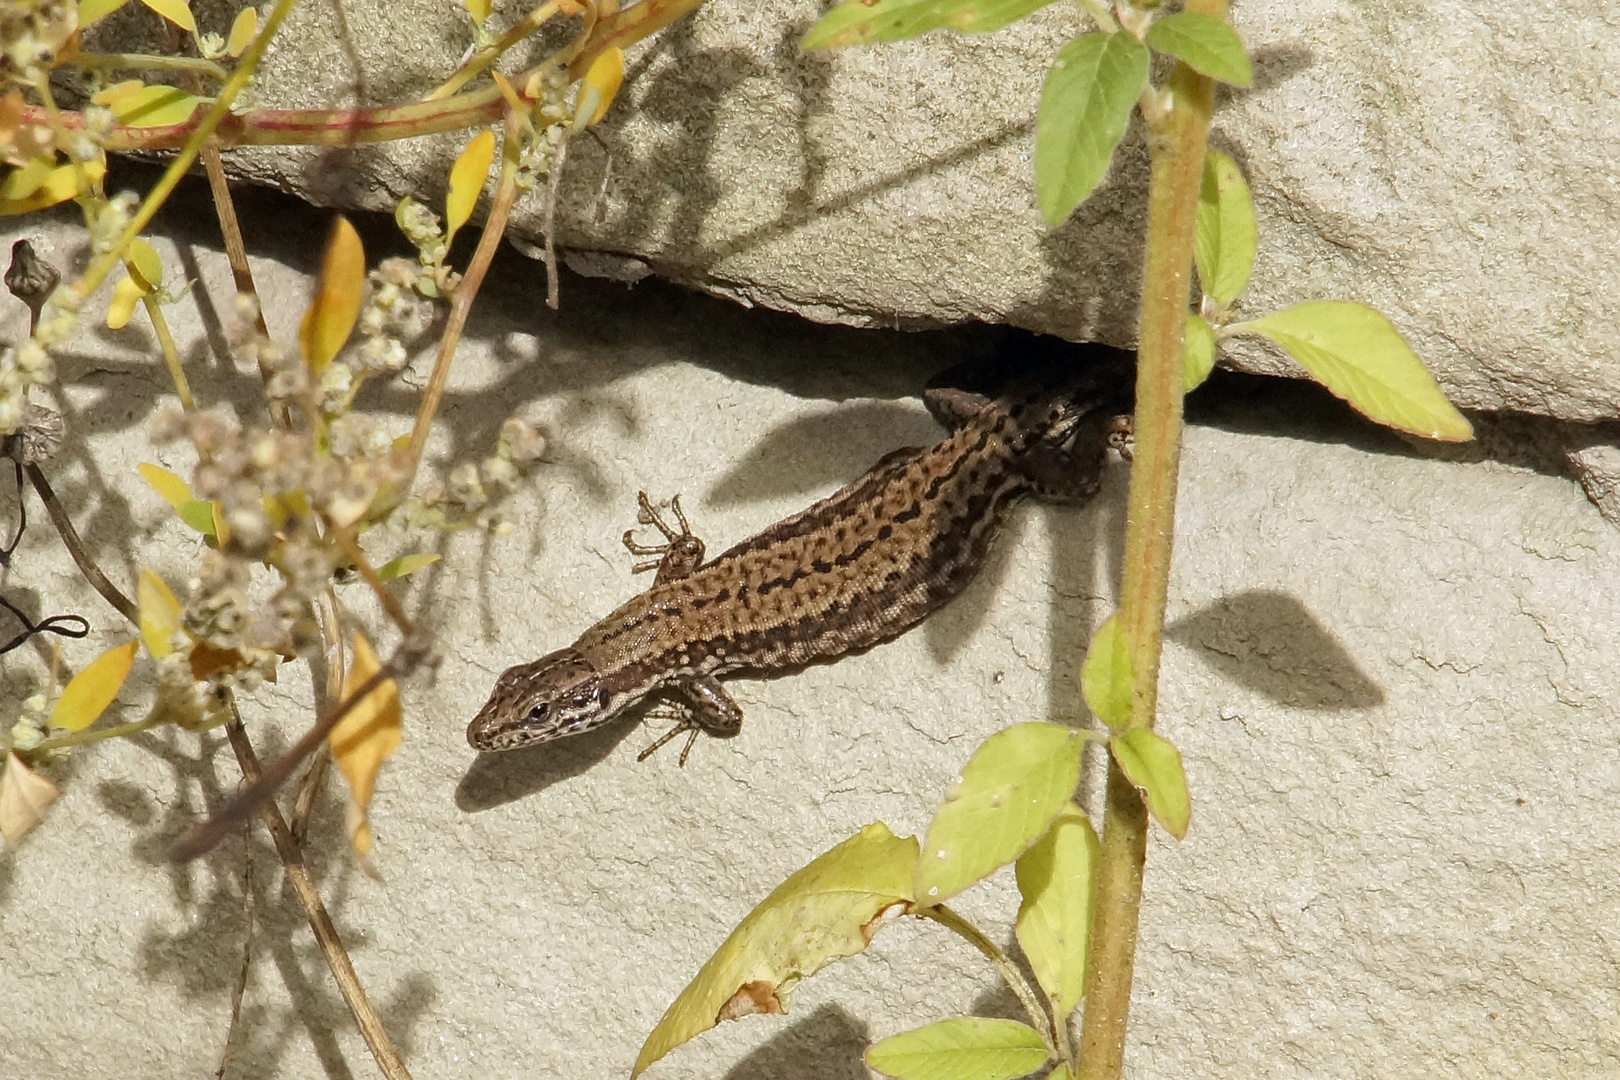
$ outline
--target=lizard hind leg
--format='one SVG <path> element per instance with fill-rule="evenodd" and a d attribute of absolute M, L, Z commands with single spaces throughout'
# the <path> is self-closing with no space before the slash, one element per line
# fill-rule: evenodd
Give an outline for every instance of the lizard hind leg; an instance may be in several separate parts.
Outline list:
<path fill-rule="evenodd" d="M 638 491 L 638 523 L 656 527 L 665 538 L 664 544 L 644 545 L 634 541 L 634 529 L 624 532 L 623 543 L 632 556 L 655 556 L 632 566 L 633 574 L 656 569 L 655 585 L 687 576 L 703 564 L 705 545 L 691 530 L 679 503 L 679 494 L 671 500 L 670 508 L 680 528 L 678 532 L 665 522 L 650 501 L 646 493 Z"/>

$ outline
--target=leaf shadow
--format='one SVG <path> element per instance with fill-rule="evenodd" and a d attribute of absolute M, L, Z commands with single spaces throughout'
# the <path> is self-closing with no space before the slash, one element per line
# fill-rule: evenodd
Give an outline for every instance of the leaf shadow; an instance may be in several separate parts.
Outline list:
<path fill-rule="evenodd" d="M 1312 613 L 1296 597 L 1269 590 L 1250 590 L 1218 601 L 1170 625 L 1166 637 L 1195 651 L 1227 678 L 1282 705 L 1309 710 L 1368 709 L 1384 703 L 1384 693 Z"/>
<path fill-rule="evenodd" d="M 814 1012 L 784 1028 L 735 1064 L 724 1076 L 723 1080 L 866 1080 L 871 1076 L 864 1063 L 864 1053 L 870 1039 L 868 1026 L 837 1005 L 824 1004 Z"/>

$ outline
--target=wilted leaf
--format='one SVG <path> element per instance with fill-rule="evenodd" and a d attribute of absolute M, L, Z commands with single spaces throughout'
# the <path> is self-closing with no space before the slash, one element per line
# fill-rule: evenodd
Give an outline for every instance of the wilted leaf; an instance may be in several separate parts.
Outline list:
<path fill-rule="evenodd" d="M 1190 802 L 1180 754 L 1173 744 L 1147 728 L 1138 727 L 1113 737 L 1110 744 L 1114 757 L 1127 777 L 1141 792 L 1150 814 L 1177 839 L 1184 838 L 1190 821 Z"/>
<path fill-rule="evenodd" d="M 1051 1052 L 1038 1032 L 1026 1024 L 1014 1020 L 973 1017 L 960 1017 L 937 1022 L 878 1041 L 866 1052 L 865 1061 L 872 1068 L 898 1080 L 1010 1080 L 1036 1071 L 1051 1058 Z"/>
<path fill-rule="evenodd" d="M 1206 153 L 1196 215 L 1195 258 L 1203 291 L 1223 309 L 1242 293 L 1249 280 L 1256 252 L 1257 236 L 1251 193 L 1237 163 L 1230 156 L 1212 149 Z"/>
<path fill-rule="evenodd" d="M 114 700 L 130 669 L 139 641 L 132 640 L 108 650 L 88 665 L 66 685 L 49 718 L 49 726 L 73 732 L 86 728 L 98 718 Z"/>
<path fill-rule="evenodd" d="M 361 242 L 352 225 L 340 215 L 335 222 L 324 253 L 315 296 L 300 323 L 299 342 L 306 363 L 311 373 L 318 377 L 347 341 L 359 313 L 366 274 L 365 258 Z"/>
<path fill-rule="evenodd" d="M 491 130 L 486 129 L 475 135 L 457 157 L 450 170 L 446 204 L 447 229 L 445 242 L 447 247 L 457 231 L 470 219 L 479 196 L 485 184 L 494 155 L 495 137 Z"/>
<path fill-rule="evenodd" d="M 1012 862 L 1041 835 L 1076 789 L 1084 741 L 1078 731 L 1051 723 L 1023 723 L 1001 730 L 985 741 L 974 753 L 931 821 L 919 860 L 915 894 L 920 905 L 939 904 L 1000 867 Z"/>
<path fill-rule="evenodd" d="M 80 0 L 78 8 L 78 23 L 81 28 L 123 7 L 129 0 Z"/>
<path fill-rule="evenodd" d="M 386 678 L 353 706 L 331 731 L 328 740 L 334 761 L 347 780 L 351 794 L 348 821 L 353 849 L 362 857 L 369 852 L 372 840 L 365 813 L 372 796 L 375 779 L 383 762 L 401 743 L 401 709 L 396 682 Z M 381 665 L 365 637 L 357 632 L 353 636 L 352 658 L 344 680 L 343 693 L 346 699 L 380 669 Z"/>
<path fill-rule="evenodd" d="M 227 40 L 226 53 L 234 58 L 240 57 L 256 35 L 258 28 L 258 14 L 255 8 L 247 7 L 241 10 L 233 21 Z"/>
<path fill-rule="evenodd" d="M 1274 342 L 1328 389 L 1374 421 L 1414 434 L 1442 441 L 1466 441 L 1472 438 L 1471 424 L 1449 403 L 1433 378 L 1384 315 L 1364 305 L 1342 301 L 1313 301 L 1297 304 L 1263 318 L 1230 326 L 1228 332 L 1258 334 Z"/>
<path fill-rule="evenodd" d="M 1090 193 L 1105 174 L 1148 75 L 1149 51 L 1129 32 L 1111 34 L 1090 33 L 1073 40 L 1061 50 L 1045 79 L 1037 119 L 1035 166 L 1038 201 L 1048 225 L 1060 224 Z"/>
<path fill-rule="evenodd" d="M 869 4 L 859 0 L 851 0 L 832 9 L 807 33 L 801 44 L 803 49 L 839 48 L 874 41 L 903 40 L 936 29 L 949 29 L 964 33 L 981 33 L 997 30 L 1048 4 L 1053 0 L 882 0 Z"/>
<path fill-rule="evenodd" d="M 137 597 L 140 633 L 149 653 L 155 658 L 162 658 L 173 652 L 173 636 L 180 626 L 181 605 L 164 580 L 148 568 L 142 567 L 137 584 Z"/>
<path fill-rule="evenodd" d="M 1094 869 L 1101 845 L 1089 818 L 1072 801 L 1057 815 L 1047 833 L 1022 855 L 1015 865 L 1018 887 L 1022 898 L 1016 925 L 1016 937 L 1041 987 L 1055 1002 L 1060 1020 L 1075 1008 L 1083 994 L 1092 905 Z"/>
<path fill-rule="evenodd" d="M 1117 613 L 1109 616 L 1093 635 L 1082 666 L 1081 679 L 1082 696 L 1094 715 L 1116 730 L 1126 728 L 1130 723 L 1134 677 L 1123 630 Z"/>
<path fill-rule="evenodd" d="M 580 85 L 572 127 L 576 133 L 600 121 L 614 100 L 623 79 L 623 54 L 621 49 L 615 47 L 606 49 L 592 61 Z"/>
<path fill-rule="evenodd" d="M 221 672 L 235 671 L 247 665 L 248 657 L 240 648 L 224 648 L 199 640 L 187 654 L 189 670 L 194 681 L 202 682 Z"/>
<path fill-rule="evenodd" d="M 50 804 L 59 794 L 59 789 L 49 780 L 34 773 L 13 753 L 8 753 L 0 779 L 0 835 L 14 848 L 39 821 Z"/>
<path fill-rule="evenodd" d="M 1233 85 L 1246 87 L 1252 84 L 1252 70 L 1241 40 L 1233 28 L 1224 20 L 1195 12 L 1181 12 L 1158 19 L 1150 26 L 1145 40 L 1150 47 L 1176 57 L 1203 75 Z"/>
<path fill-rule="evenodd" d="M 832 961 L 862 951 L 878 928 L 877 917 L 911 900 L 918 848 L 914 838 L 895 838 L 883 823 L 874 823 L 822 855 L 784 881 L 742 921 L 667 1010 L 642 1047 L 631 1075 L 636 1076 L 677 1046 L 726 1019 L 754 1012 L 780 1011 L 796 984 Z"/>
<path fill-rule="evenodd" d="M 184 0 L 140 0 L 150 9 L 194 36 L 197 31 L 195 20 L 192 13 Z"/>
<path fill-rule="evenodd" d="M 438 561 L 441 556 L 431 553 L 421 553 L 398 557 L 377 568 L 378 577 L 385 581 L 404 577 L 417 570 Z"/>
<path fill-rule="evenodd" d="M 1216 359 L 1216 341 L 1213 329 L 1203 317 L 1194 312 L 1189 312 L 1184 335 L 1184 363 L 1185 391 L 1190 392 L 1208 378 Z"/>

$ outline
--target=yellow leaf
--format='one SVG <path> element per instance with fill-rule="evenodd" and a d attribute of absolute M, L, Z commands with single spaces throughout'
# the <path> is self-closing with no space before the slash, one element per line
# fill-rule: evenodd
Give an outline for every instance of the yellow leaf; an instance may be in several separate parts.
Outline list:
<path fill-rule="evenodd" d="M 46 809 L 59 793 L 59 789 L 50 781 L 29 770 L 15 753 L 8 753 L 3 772 L 0 776 L 0 835 L 14 848 L 38 822 Z"/>
<path fill-rule="evenodd" d="M 163 580 L 151 570 L 143 567 L 138 577 L 137 592 L 140 631 L 149 653 L 155 658 L 161 658 L 173 652 L 172 638 L 179 626 L 181 606 L 174 594 Z"/>
<path fill-rule="evenodd" d="M 490 16 L 492 5 L 491 0 L 463 0 L 464 6 L 474 23 L 481 26 Z"/>
<path fill-rule="evenodd" d="M 358 315 L 366 274 L 364 251 L 358 235 L 347 219 L 339 216 L 336 220 L 324 254 L 315 297 L 300 323 L 299 342 L 307 365 L 312 374 L 318 376 L 338 353 L 348 338 Z"/>
<path fill-rule="evenodd" d="M 95 721 L 113 701 L 128 674 L 139 642 L 132 640 L 108 650 L 88 665 L 66 685 L 49 718 L 49 726 L 70 731 L 80 731 Z"/>
<path fill-rule="evenodd" d="M 0 198 L 11 200 L 25 198 L 39 189 L 49 177 L 55 167 L 55 159 L 52 155 L 45 157 L 36 157 L 9 172 L 0 184 Z"/>
<path fill-rule="evenodd" d="M 194 496 L 186 481 L 176 474 L 159 466 L 148 463 L 140 463 L 137 467 L 138 472 L 157 493 L 177 511 L 184 504 L 194 500 Z"/>
<path fill-rule="evenodd" d="M 54 167 L 39 185 L 28 195 L 10 199 L 0 190 L 0 215 L 16 215 L 40 210 L 71 199 L 80 194 L 79 179 L 80 169 L 72 163 Z M 98 158 L 83 164 L 82 168 L 85 178 L 92 183 L 99 183 L 105 174 L 105 159 Z"/>
<path fill-rule="evenodd" d="M 132 127 L 153 127 L 184 123 L 199 105 L 212 101 L 171 86 L 163 85 L 144 85 L 135 80 L 118 84 L 96 95 L 97 103 L 109 106 L 119 123 Z"/>
<path fill-rule="evenodd" d="M 212 533 L 221 547 L 229 541 L 230 531 L 224 517 L 224 512 L 222 504 L 216 501 L 210 504 L 210 513 L 212 525 Z"/>
<path fill-rule="evenodd" d="M 603 50 L 591 63 L 582 82 L 577 98 L 572 130 L 576 133 L 600 121 L 614 100 L 623 79 L 623 54 L 621 49 L 614 47 Z"/>
<path fill-rule="evenodd" d="M 163 267 L 161 259 L 148 243 L 141 239 L 137 238 L 132 240 L 125 254 L 125 265 L 129 272 L 148 291 L 158 288 L 162 284 L 163 274 Z"/>
<path fill-rule="evenodd" d="M 258 13 L 253 7 L 247 7 L 240 11 L 233 22 L 227 41 L 226 53 L 233 57 L 239 57 L 251 42 L 258 30 Z"/>
<path fill-rule="evenodd" d="M 109 329 L 118 330 L 126 326 L 133 314 L 134 308 L 148 292 L 135 277 L 127 276 L 117 282 L 107 310 L 106 324 Z"/>
<path fill-rule="evenodd" d="M 449 173 L 449 185 L 446 198 L 446 244 L 447 248 L 457 231 L 469 220 L 485 183 L 494 154 L 495 140 L 493 131 L 486 129 L 473 137 L 458 156 Z"/>
<path fill-rule="evenodd" d="M 334 761 L 349 783 L 351 798 L 348 818 L 352 845 L 358 855 L 364 856 L 371 847 L 371 836 L 365 812 L 373 793 L 374 781 L 383 761 L 401 744 L 401 709 L 396 682 L 387 678 L 365 695 L 334 727 L 328 739 Z M 344 680 L 343 692 L 346 699 L 382 667 L 363 634 L 354 633 L 352 659 Z"/>
<path fill-rule="evenodd" d="M 145 5 L 158 14 L 186 31 L 195 35 L 197 30 L 195 20 L 189 8 L 183 0 L 141 0 Z"/>
<path fill-rule="evenodd" d="M 91 101 L 95 104 L 106 106 L 110 108 L 120 101 L 137 93 L 146 86 L 139 78 L 121 81 L 106 87 L 91 96 Z"/>
<path fill-rule="evenodd" d="M 81 0 L 78 9 L 78 23 L 81 28 L 121 8 L 129 0 Z"/>

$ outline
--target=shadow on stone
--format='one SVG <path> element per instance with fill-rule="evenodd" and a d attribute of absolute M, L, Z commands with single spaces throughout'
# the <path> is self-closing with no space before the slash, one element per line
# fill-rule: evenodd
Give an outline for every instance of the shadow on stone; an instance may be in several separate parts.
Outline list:
<path fill-rule="evenodd" d="M 723 1080 L 865 1080 L 870 1076 L 862 1059 L 869 1039 L 867 1026 L 836 1005 L 828 1004 L 792 1024 L 741 1060 L 725 1074 Z"/>
<path fill-rule="evenodd" d="M 1292 595 L 1257 589 L 1226 598 L 1170 625 L 1166 635 L 1176 643 L 1195 648 L 1206 660 L 1233 681 L 1280 704 L 1307 709 L 1371 708 L 1384 702 L 1384 694 L 1318 620 Z"/>
<path fill-rule="evenodd" d="M 455 805 L 464 812 L 475 813 L 486 811 L 540 792 L 555 784 L 579 775 L 606 758 L 618 744 L 642 726 L 634 720 L 611 723 L 594 731 L 527 747 L 493 753 L 479 753 L 456 788 Z"/>

